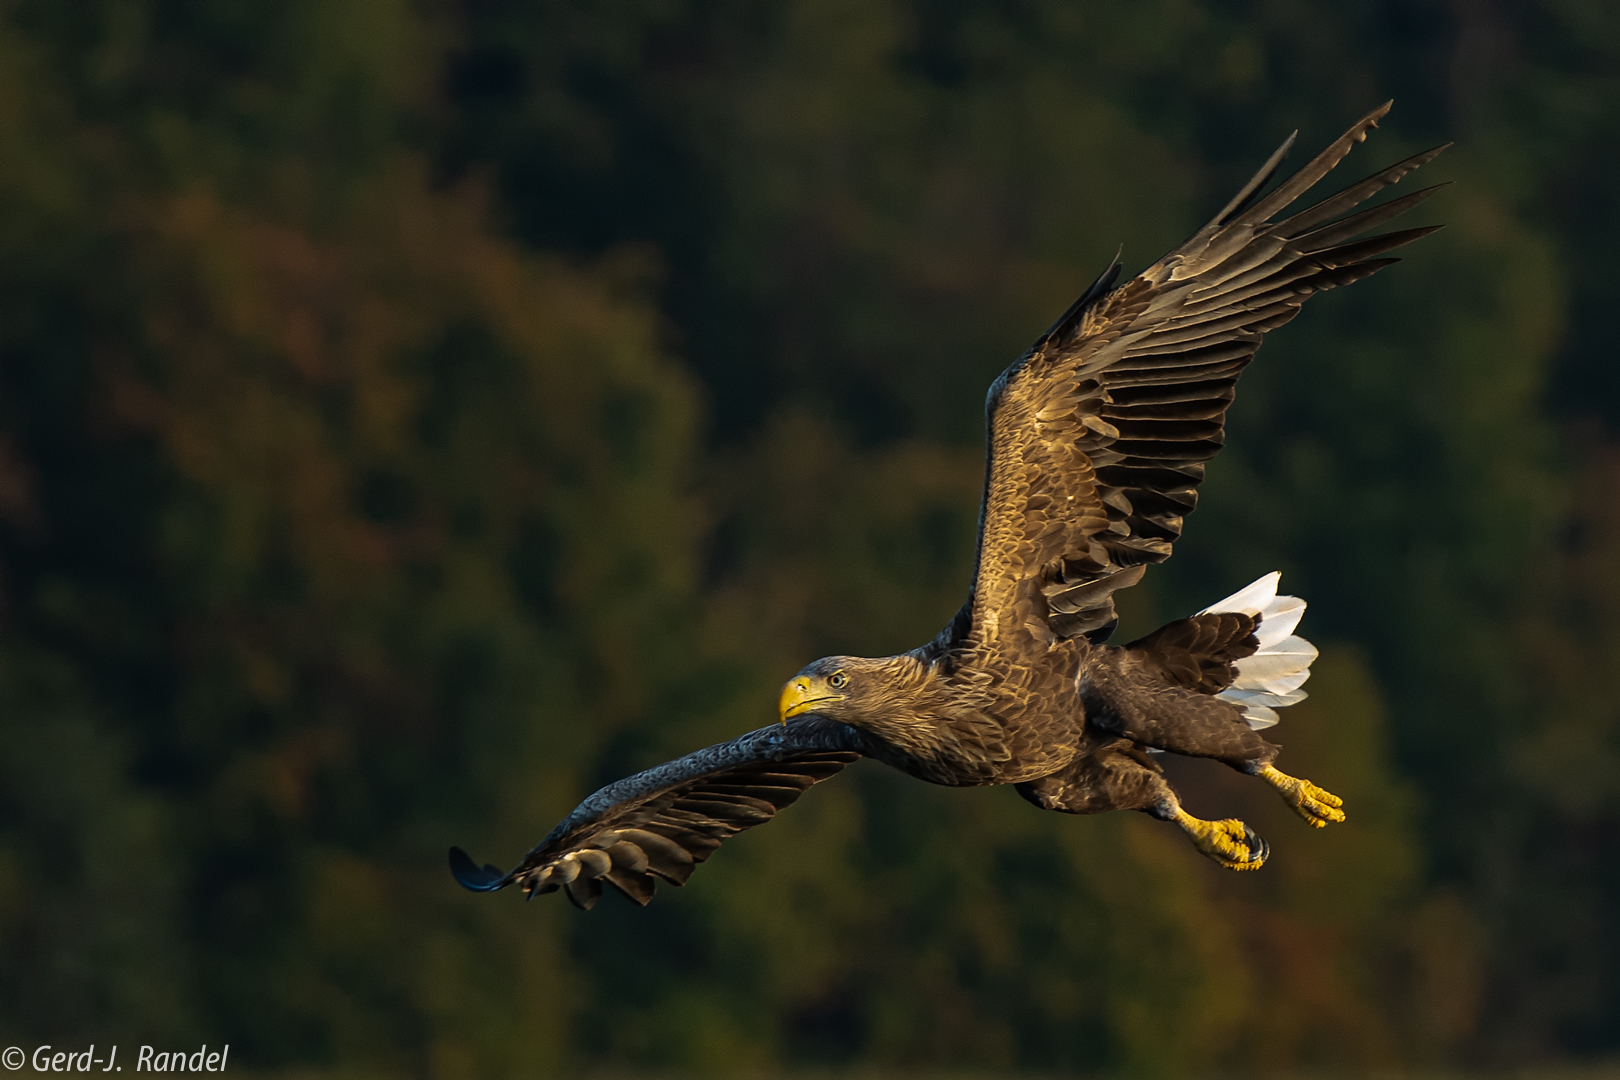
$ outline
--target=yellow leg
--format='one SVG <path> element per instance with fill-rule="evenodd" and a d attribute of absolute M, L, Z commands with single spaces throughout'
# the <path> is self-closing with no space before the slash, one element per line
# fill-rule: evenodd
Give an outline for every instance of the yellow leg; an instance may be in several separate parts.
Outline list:
<path fill-rule="evenodd" d="M 1263 865 L 1269 853 L 1269 846 L 1257 836 L 1241 821 L 1234 819 L 1207 821 L 1194 817 L 1176 806 L 1172 819 L 1186 834 L 1199 851 L 1223 866 L 1240 871 L 1257 869 Z"/>
<path fill-rule="evenodd" d="M 1321 828 L 1330 822 L 1343 822 L 1347 818 L 1342 808 L 1343 800 L 1308 781 L 1285 774 L 1268 764 L 1256 774 L 1274 787 L 1288 804 L 1311 826 Z"/>

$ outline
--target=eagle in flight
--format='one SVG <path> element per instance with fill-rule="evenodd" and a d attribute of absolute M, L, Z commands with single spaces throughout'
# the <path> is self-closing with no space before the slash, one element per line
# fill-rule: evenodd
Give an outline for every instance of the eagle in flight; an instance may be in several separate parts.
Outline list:
<path fill-rule="evenodd" d="M 1364 236 L 1434 194 L 1438 185 L 1355 212 L 1353 208 L 1438 156 L 1444 146 L 1412 156 L 1300 211 L 1292 205 L 1339 163 L 1390 108 L 1386 102 L 1276 188 L 1263 193 L 1293 143 L 1292 135 L 1222 210 L 1187 242 L 1121 286 L 1118 259 L 991 387 L 987 395 L 988 451 L 974 582 L 964 606 L 932 642 L 884 659 L 834 655 L 806 665 L 780 692 L 779 722 L 608 785 L 585 800 L 510 872 L 476 864 L 459 847 L 450 850 L 450 869 L 464 888 L 490 892 L 516 883 L 529 896 L 561 889 L 582 909 L 593 906 L 605 881 L 642 905 L 650 902 L 659 879 L 679 886 L 728 837 L 759 824 L 863 756 L 923 780 L 950 786 L 1009 784 L 1039 808 L 1077 814 L 1136 809 L 1177 825 L 1206 856 L 1235 871 L 1259 868 L 1269 846 L 1239 820 L 1204 821 L 1186 812 L 1150 752 L 1159 751 L 1216 759 L 1271 786 L 1312 827 L 1345 820 L 1341 798 L 1275 767 L 1279 749 L 1258 732 L 1277 722 L 1276 709 L 1299 701 L 1316 649 L 1293 632 L 1305 604 L 1278 593 L 1275 572 L 1220 602 L 1123 647 L 1104 644 L 1116 624 L 1113 595 L 1170 555 L 1210 458 L 1218 451 L 1238 378 L 1268 332 L 1292 320 L 1310 295 L 1366 277 L 1397 260 L 1383 255 L 1434 230 L 1421 228 Z"/>

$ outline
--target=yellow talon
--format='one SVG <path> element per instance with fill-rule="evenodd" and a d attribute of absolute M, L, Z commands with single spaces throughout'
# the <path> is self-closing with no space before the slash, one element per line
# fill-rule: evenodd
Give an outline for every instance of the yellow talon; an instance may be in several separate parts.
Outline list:
<path fill-rule="evenodd" d="M 1183 830 L 1198 850 L 1221 865 L 1233 870 L 1241 871 L 1259 869 L 1269 856 L 1269 846 L 1241 821 L 1234 819 L 1207 821 L 1194 817 L 1178 807 L 1173 819 Z"/>
<path fill-rule="evenodd" d="M 1346 820 L 1342 799 L 1308 781 L 1285 774 L 1268 764 L 1256 774 L 1273 786 L 1290 806 L 1312 827 L 1321 828 L 1330 822 L 1342 822 Z"/>

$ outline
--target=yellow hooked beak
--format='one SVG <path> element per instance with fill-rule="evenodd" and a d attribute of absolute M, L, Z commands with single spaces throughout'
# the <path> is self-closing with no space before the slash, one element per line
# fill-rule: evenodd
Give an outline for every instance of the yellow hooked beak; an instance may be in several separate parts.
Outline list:
<path fill-rule="evenodd" d="M 840 699 L 842 695 L 831 693 L 823 680 L 818 679 L 813 682 L 809 677 L 800 676 L 791 680 L 784 686 L 779 699 L 779 717 L 784 726 L 789 719 L 813 711 L 820 703 Z"/>

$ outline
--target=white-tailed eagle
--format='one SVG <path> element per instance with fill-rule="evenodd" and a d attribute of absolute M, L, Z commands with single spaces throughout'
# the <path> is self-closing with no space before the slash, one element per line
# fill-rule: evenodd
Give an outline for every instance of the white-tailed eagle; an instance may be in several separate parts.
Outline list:
<path fill-rule="evenodd" d="M 562 888 L 582 908 L 594 904 L 605 881 L 644 905 L 660 880 L 678 885 L 729 836 L 766 821 L 809 789 L 864 755 L 928 782 L 952 786 L 1010 784 L 1038 807 L 1077 814 L 1136 809 L 1178 825 L 1201 852 L 1232 870 L 1258 869 L 1269 855 L 1266 844 L 1238 820 L 1204 821 L 1185 812 L 1150 751 L 1213 758 L 1269 784 L 1313 827 L 1345 819 L 1340 798 L 1274 767 L 1279 749 L 1258 733 L 1277 721 L 1276 709 L 1299 701 L 1316 649 L 1293 633 L 1305 603 L 1278 593 L 1275 573 L 1201 612 L 1120 648 L 1104 644 L 1116 622 L 1113 595 L 1170 555 L 1209 461 L 1219 449 L 1238 378 L 1268 332 L 1292 320 L 1310 295 L 1364 278 L 1395 261 L 1384 254 L 1434 231 L 1426 227 L 1365 236 L 1434 194 L 1432 187 L 1358 211 L 1357 206 L 1439 155 L 1444 146 L 1412 156 L 1310 206 L 1292 209 L 1388 112 L 1388 103 L 1367 116 L 1291 177 L 1265 192 L 1294 140 L 1291 136 L 1216 217 L 1180 247 L 1120 286 L 1118 260 L 989 388 L 988 455 L 975 578 L 963 608 L 931 642 L 905 653 L 877 659 L 833 655 L 810 664 L 784 686 L 780 722 L 619 781 L 587 798 L 510 872 L 478 866 L 458 848 L 450 851 L 452 873 L 469 890 L 492 891 L 517 883 L 529 896 Z"/>

